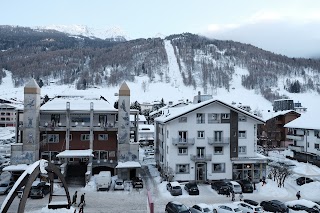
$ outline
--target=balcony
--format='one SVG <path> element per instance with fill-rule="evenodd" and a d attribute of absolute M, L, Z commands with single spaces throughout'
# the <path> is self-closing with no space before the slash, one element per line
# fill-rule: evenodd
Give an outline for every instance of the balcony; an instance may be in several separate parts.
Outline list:
<path fill-rule="evenodd" d="M 190 159 L 195 162 L 199 162 L 210 161 L 212 160 L 212 154 L 209 154 L 205 155 L 190 155 Z"/>
<path fill-rule="evenodd" d="M 299 146 L 289 145 L 288 148 L 289 149 L 293 151 L 300 152 L 304 152 L 304 146 Z"/>
<path fill-rule="evenodd" d="M 172 144 L 176 146 L 187 146 L 194 145 L 195 143 L 195 138 L 172 138 Z"/>
<path fill-rule="evenodd" d="M 304 135 L 302 134 L 295 134 L 292 132 L 288 132 L 286 136 L 287 139 L 290 139 L 298 141 L 303 141 L 304 139 Z"/>
<path fill-rule="evenodd" d="M 208 140 L 208 144 L 211 145 L 228 145 L 230 142 L 230 138 L 228 137 L 220 138 L 208 137 L 207 140 Z"/>

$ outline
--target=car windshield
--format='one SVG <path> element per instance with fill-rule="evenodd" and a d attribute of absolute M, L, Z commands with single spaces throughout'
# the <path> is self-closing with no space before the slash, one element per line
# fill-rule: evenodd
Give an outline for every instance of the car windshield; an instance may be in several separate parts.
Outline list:
<path fill-rule="evenodd" d="M 234 185 L 235 190 L 236 189 L 240 189 L 240 185 Z"/>
<path fill-rule="evenodd" d="M 0 187 L 7 187 L 9 185 L 6 183 L 2 183 L 1 185 L 0 183 Z"/>
<path fill-rule="evenodd" d="M 177 210 L 182 211 L 188 211 L 188 207 L 184 205 L 180 205 L 176 207 L 179 209 Z"/>
<path fill-rule="evenodd" d="M 179 186 L 174 186 L 171 188 L 176 189 L 181 189 L 181 187 Z"/>
<path fill-rule="evenodd" d="M 235 212 L 239 212 L 242 211 L 238 208 L 235 208 L 234 210 Z"/>
<path fill-rule="evenodd" d="M 122 185 L 124 183 L 120 182 L 116 182 L 117 185 Z"/>
<path fill-rule="evenodd" d="M 210 209 L 208 208 L 203 208 L 203 212 L 210 212 Z"/>

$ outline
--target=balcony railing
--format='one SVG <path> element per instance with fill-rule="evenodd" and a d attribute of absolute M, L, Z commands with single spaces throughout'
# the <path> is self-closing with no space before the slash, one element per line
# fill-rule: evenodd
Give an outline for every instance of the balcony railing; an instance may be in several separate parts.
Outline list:
<path fill-rule="evenodd" d="M 212 137 L 208 137 L 207 140 L 208 140 L 208 144 L 213 145 L 226 145 L 230 143 L 230 139 L 229 137 L 217 138 Z"/>
<path fill-rule="evenodd" d="M 299 135 L 295 135 L 287 134 L 286 137 L 288 139 L 290 139 L 298 141 L 303 141 L 304 140 L 304 136 Z"/>
<path fill-rule="evenodd" d="M 194 145 L 195 141 L 195 138 L 172 138 L 172 144 L 176 146 L 178 145 L 179 146 L 185 146 Z"/>
<path fill-rule="evenodd" d="M 210 161 L 212 160 L 212 154 L 209 154 L 205 155 L 190 155 L 190 159 L 193 161 L 197 162 Z"/>
<path fill-rule="evenodd" d="M 288 148 L 289 149 L 293 151 L 300 152 L 304 152 L 304 146 L 299 146 L 289 145 Z"/>

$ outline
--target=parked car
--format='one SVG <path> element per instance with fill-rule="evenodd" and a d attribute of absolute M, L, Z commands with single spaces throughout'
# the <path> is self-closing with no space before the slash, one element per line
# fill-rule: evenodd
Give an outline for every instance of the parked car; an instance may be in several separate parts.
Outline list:
<path fill-rule="evenodd" d="M 316 203 L 315 202 L 303 199 L 299 200 L 295 200 L 286 202 L 287 207 L 295 211 L 305 211 L 311 213 L 319 213 L 320 211 L 320 205 L 319 205 Z"/>
<path fill-rule="evenodd" d="M 31 187 L 30 194 L 29 193 L 30 198 L 42 198 L 50 192 L 50 184 L 46 182 L 43 181 L 39 182 L 41 181 L 37 181 L 33 182 L 33 183 Z"/>
<path fill-rule="evenodd" d="M 259 203 L 256 201 L 248 199 L 246 199 L 242 200 L 246 203 L 247 203 L 254 206 L 259 206 Z"/>
<path fill-rule="evenodd" d="M 289 212 L 289 210 L 287 206 L 285 204 L 278 200 L 272 200 L 268 201 L 262 201 L 260 204 L 265 211 L 276 212 Z"/>
<path fill-rule="evenodd" d="M 13 186 L 15 182 L 13 181 L 7 180 L 3 180 L 5 181 L 0 182 L 0 194 L 2 195 L 6 194 L 10 191 Z"/>
<path fill-rule="evenodd" d="M 226 181 L 215 181 L 211 183 L 211 188 L 217 191 L 218 193 L 219 194 L 226 195 L 228 191 L 231 191 L 231 189 L 229 185 L 228 185 Z"/>
<path fill-rule="evenodd" d="M 262 207 L 259 205 L 252 205 L 246 202 L 238 202 L 237 205 L 239 208 L 240 209 L 244 212 L 247 213 L 260 213 L 264 212 Z"/>
<path fill-rule="evenodd" d="M 203 203 L 198 203 L 200 204 L 193 205 L 190 209 L 192 213 L 217 213 L 217 210 L 215 209 L 211 206 L 207 204 Z"/>
<path fill-rule="evenodd" d="M 165 213 L 191 213 L 190 209 L 188 207 L 181 203 L 176 201 L 171 201 L 167 203 L 165 209 Z"/>
<path fill-rule="evenodd" d="M 99 174 L 95 176 L 96 187 L 97 191 L 101 190 L 105 190 L 109 191 L 110 187 L 112 182 L 111 173 L 110 171 L 100 171 L 100 173 Z"/>
<path fill-rule="evenodd" d="M 253 187 L 252 183 L 248 180 L 238 180 L 235 182 L 238 182 L 241 186 L 243 194 L 244 193 L 253 193 Z"/>
<path fill-rule="evenodd" d="M 231 213 L 235 212 L 238 213 L 242 213 L 242 211 L 237 205 L 233 204 L 225 204 L 223 205 L 218 205 L 217 212 L 220 213 Z"/>
<path fill-rule="evenodd" d="M 114 190 L 124 190 L 124 183 L 123 179 L 119 179 L 115 180 Z"/>
<path fill-rule="evenodd" d="M 300 186 L 307 183 L 313 182 L 314 181 L 310 178 L 306 177 L 300 177 L 296 179 L 297 186 L 298 185 Z"/>
<path fill-rule="evenodd" d="M 182 190 L 181 186 L 178 182 L 174 181 L 175 182 L 169 182 L 166 186 L 167 190 L 171 193 L 171 195 L 175 196 L 182 195 Z"/>
<path fill-rule="evenodd" d="M 238 182 L 234 181 L 230 181 L 226 183 L 230 186 L 230 187 L 233 192 L 234 190 L 234 193 L 238 194 L 242 193 L 242 188 L 240 184 Z"/>
<path fill-rule="evenodd" d="M 186 183 L 184 188 L 189 194 L 190 195 L 199 195 L 199 190 L 196 182 L 195 181 L 191 181 L 187 183 Z"/>
<path fill-rule="evenodd" d="M 134 177 L 132 180 L 133 189 L 134 188 L 143 188 L 143 182 L 141 178 L 142 177 Z"/>

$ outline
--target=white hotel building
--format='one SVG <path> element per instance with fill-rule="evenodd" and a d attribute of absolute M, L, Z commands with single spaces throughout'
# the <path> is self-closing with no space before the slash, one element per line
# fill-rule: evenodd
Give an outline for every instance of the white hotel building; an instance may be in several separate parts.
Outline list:
<path fill-rule="evenodd" d="M 227 104 L 218 100 L 212 99 L 195 104 L 191 104 L 184 107 L 164 109 L 162 116 L 155 119 L 155 126 L 156 162 L 158 167 L 162 173 L 178 181 L 191 180 L 202 182 L 221 179 L 244 179 L 250 177 L 254 180 L 260 180 L 265 174 L 267 159 L 256 153 L 257 141 L 257 124 L 264 124 L 264 120 L 239 108 Z"/>

